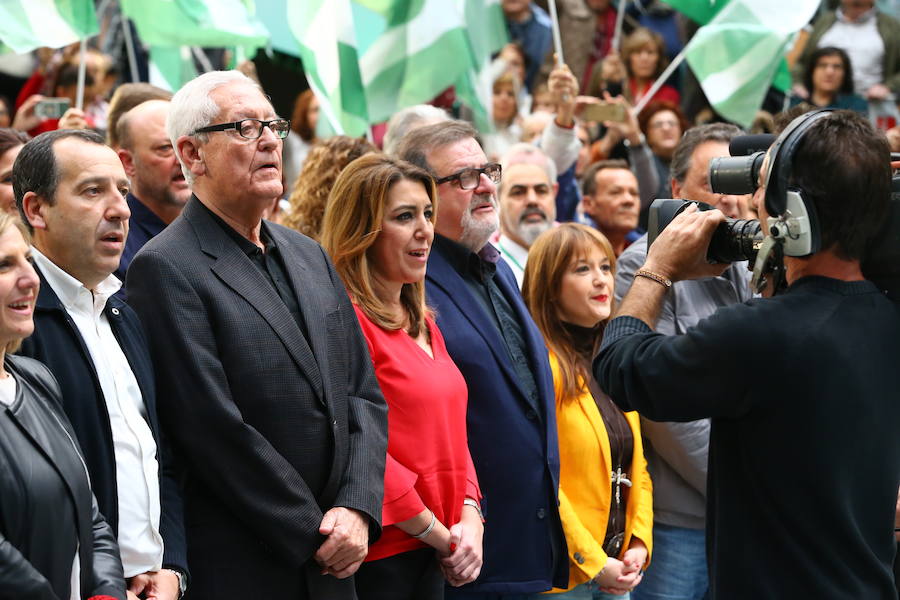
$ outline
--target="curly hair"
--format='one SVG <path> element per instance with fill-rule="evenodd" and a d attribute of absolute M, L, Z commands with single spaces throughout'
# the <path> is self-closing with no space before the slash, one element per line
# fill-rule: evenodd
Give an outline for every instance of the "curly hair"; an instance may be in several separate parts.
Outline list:
<path fill-rule="evenodd" d="M 350 162 L 366 154 L 377 152 L 377 148 L 364 139 L 345 136 L 334 136 L 316 144 L 311 149 L 295 182 L 289 199 L 290 205 L 290 212 L 284 220 L 284 225 L 302 233 L 315 240 L 319 240 L 327 199 L 336 179 L 340 173 Z"/>

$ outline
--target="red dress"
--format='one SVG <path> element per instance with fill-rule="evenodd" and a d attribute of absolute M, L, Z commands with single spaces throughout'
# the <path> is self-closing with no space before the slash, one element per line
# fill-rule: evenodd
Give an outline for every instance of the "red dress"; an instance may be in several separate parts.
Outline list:
<path fill-rule="evenodd" d="M 381 537 L 369 550 L 367 562 L 428 546 L 392 525 L 414 517 L 427 507 L 448 528 L 459 521 L 465 496 L 482 500 L 472 460 L 468 448 L 466 427 L 467 391 L 465 380 L 447 352 L 442 335 L 432 319 L 426 319 L 431 336 L 433 359 L 403 330 L 386 330 L 373 323 L 358 306 L 354 306 L 370 351 L 377 378 L 388 405 L 388 445 L 382 518 L 383 532 Z"/>

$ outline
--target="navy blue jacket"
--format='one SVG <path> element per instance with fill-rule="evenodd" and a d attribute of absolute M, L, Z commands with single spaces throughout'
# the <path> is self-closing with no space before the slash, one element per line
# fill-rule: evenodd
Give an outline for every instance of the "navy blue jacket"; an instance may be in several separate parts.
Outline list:
<path fill-rule="evenodd" d="M 76 326 L 38 267 L 41 284 L 34 315 L 35 331 L 23 342 L 20 354 L 32 357 L 46 364 L 59 382 L 63 397 L 63 407 L 76 433 L 90 474 L 92 487 L 100 509 L 113 531 L 118 533 L 118 509 L 115 456 L 109 418 L 99 380 L 88 350 Z M 108 301 L 104 312 L 136 378 L 146 406 L 147 418 L 157 446 L 157 460 L 160 466 L 160 488 L 161 502 L 160 533 L 164 542 L 163 566 L 187 572 L 186 550 L 181 493 L 171 465 L 166 462 L 167 455 L 165 441 L 161 436 L 157 418 L 153 367 L 146 340 L 138 317 L 128 305 L 113 296 Z"/>
<path fill-rule="evenodd" d="M 553 586 L 566 587 L 568 580 L 567 552 L 558 510 L 559 456 L 552 375 L 544 342 L 521 297 L 513 274 L 506 262 L 498 261 L 495 281 L 515 312 L 526 342 L 529 361 L 539 393 L 539 402 L 533 406 L 519 381 L 504 343 L 494 324 L 441 250 L 443 241 L 435 235 L 435 242 L 428 262 L 426 284 L 428 304 L 436 311 L 438 325 L 445 339 L 447 350 L 464 376 L 469 390 L 467 424 L 469 446 L 483 495 L 483 510 L 485 518 L 484 565 L 478 580 L 465 589 L 482 592 L 523 593 L 544 591 Z"/>

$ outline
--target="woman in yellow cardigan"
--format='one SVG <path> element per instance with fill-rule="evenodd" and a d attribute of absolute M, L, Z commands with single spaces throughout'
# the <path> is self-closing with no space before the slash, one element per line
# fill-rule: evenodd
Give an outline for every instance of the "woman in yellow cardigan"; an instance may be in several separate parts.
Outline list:
<path fill-rule="evenodd" d="M 652 488 L 643 453 L 637 413 L 622 413 L 599 388 L 590 373 L 590 362 L 611 312 L 615 258 L 609 241 L 595 229 L 568 222 L 541 235 L 531 247 L 524 275 L 523 296 L 548 346 L 554 377 L 561 466 L 560 483 L 560 512 L 568 546 L 570 567 L 569 588 L 551 590 L 544 598 L 623 599 L 639 584 L 652 547 Z"/>

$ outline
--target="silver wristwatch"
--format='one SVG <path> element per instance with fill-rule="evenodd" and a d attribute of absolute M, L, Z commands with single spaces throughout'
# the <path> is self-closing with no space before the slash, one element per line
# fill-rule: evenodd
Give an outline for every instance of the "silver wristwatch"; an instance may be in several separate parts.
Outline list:
<path fill-rule="evenodd" d="M 169 571 L 175 574 L 178 580 L 179 592 L 178 599 L 182 598 L 186 591 L 187 587 L 187 583 L 185 574 L 179 569 L 169 568 L 163 569 Z"/>

